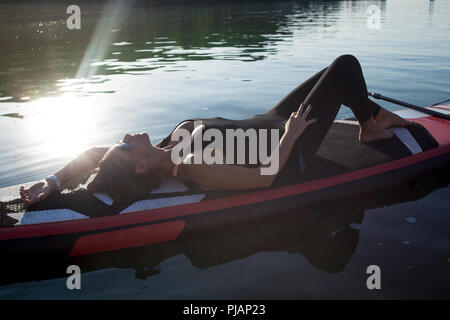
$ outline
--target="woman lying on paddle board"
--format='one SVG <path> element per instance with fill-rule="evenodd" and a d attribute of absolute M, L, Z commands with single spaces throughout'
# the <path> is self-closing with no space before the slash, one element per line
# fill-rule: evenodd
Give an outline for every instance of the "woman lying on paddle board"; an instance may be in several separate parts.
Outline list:
<path fill-rule="evenodd" d="M 283 170 L 291 154 L 299 155 L 307 163 L 316 152 L 333 122 L 342 104 L 350 108 L 353 112 L 360 125 L 359 141 L 366 143 L 392 138 L 393 133 L 385 128 L 393 126 L 408 126 L 410 122 L 382 108 L 368 98 L 366 85 L 358 59 L 351 55 L 344 55 L 337 58 L 332 64 L 301 84 L 268 112 L 243 120 L 233 120 L 221 118 L 187 120 L 178 125 L 167 138 L 155 145 L 151 144 L 148 134 L 144 133 L 124 136 L 121 142 L 109 148 L 92 148 L 81 155 L 53 175 L 27 189 L 21 187 L 20 192 L 22 200 L 28 205 L 41 200 L 73 178 L 98 168 L 96 177 L 87 185 L 88 191 L 95 193 L 104 192 L 116 199 L 146 194 L 159 184 L 160 176 L 164 174 L 171 175 L 185 182 L 192 182 L 203 187 L 232 190 L 241 190 L 270 187 L 278 174 Z M 188 132 L 194 138 L 200 133 L 209 129 L 216 129 L 220 132 L 224 132 L 228 129 L 239 129 L 246 130 L 250 128 L 271 130 L 277 129 L 281 132 L 278 147 L 277 170 L 270 174 L 261 174 L 261 168 L 268 164 L 239 165 L 220 163 L 207 164 L 207 163 L 192 164 L 193 153 L 187 153 L 179 164 L 173 163 L 172 152 L 180 141 L 172 141 L 171 136 L 180 136 L 181 131 Z"/>

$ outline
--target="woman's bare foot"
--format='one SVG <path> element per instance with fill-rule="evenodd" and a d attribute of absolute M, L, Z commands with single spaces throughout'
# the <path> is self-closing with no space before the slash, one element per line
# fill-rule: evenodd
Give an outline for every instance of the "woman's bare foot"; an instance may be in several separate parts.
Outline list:
<path fill-rule="evenodd" d="M 378 114 L 375 118 L 376 122 L 378 122 L 382 127 L 387 128 L 394 126 L 397 126 L 402 127 L 410 125 L 412 123 L 409 121 L 404 119 L 396 114 L 389 111 L 383 108 L 380 108 L 380 110 Z"/>
<path fill-rule="evenodd" d="M 388 139 L 393 137 L 393 133 L 383 127 L 377 122 L 372 118 L 368 119 L 370 120 L 360 123 L 360 129 L 359 140 L 362 142 L 371 142 L 379 140 Z"/>

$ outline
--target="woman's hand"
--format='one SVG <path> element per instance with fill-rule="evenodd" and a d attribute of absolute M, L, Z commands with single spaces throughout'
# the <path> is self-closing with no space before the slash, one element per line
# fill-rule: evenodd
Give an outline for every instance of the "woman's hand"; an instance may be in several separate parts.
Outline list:
<path fill-rule="evenodd" d="M 44 199 L 53 191 L 52 188 L 47 181 L 41 181 L 26 189 L 22 186 L 20 188 L 20 195 L 23 202 L 28 205 L 35 203 Z"/>
<path fill-rule="evenodd" d="M 312 106 L 308 105 L 305 112 L 305 105 L 301 104 L 297 112 L 293 112 L 288 120 L 285 125 L 285 131 L 293 135 L 294 139 L 296 139 L 301 136 L 301 135 L 305 130 L 308 126 L 317 121 L 314 119 L 306 120 L 306 119 L 311 111 Z"/>

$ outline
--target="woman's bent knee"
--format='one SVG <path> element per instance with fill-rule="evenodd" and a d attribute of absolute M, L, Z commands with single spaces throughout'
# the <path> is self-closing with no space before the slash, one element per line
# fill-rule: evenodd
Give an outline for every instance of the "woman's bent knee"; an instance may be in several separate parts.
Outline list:
<path fill-rule="evenodd" d="M 359 62 L 355 56 L 348 54 L 344 55 L 342 55 L 335 59 L 334 63 L 332 64 L 341 64 L 350 66 L 351 65 L 359 65 Z"/>

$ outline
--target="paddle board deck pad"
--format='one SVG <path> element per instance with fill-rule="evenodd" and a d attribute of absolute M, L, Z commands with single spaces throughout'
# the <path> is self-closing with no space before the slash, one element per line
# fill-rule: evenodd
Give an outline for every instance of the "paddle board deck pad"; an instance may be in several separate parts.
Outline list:
<path fill-rule="evenodd" d="M 197 186 L 183 183 L 170 177 L 163 177 L 161 185 L 144 198 L 116 201 L 105 194 L 89 194 L 84 187 L 90 175 L 77 178 L 66 185 L 63 192 L 50 195 L 47 199 L 26 208 L 19 198 L 19 185 L 0 189 L 0 256 L 16 256 L 25 254 L 40 255 L 59 255 L 65 257 L 74 257 L 129 248 L 170 242 L 182 238 L 187 232 L 194 233 L 202 228 L 213 228 L 271 215 L 285 210 L 352 197 L 410 181 L 450 166 L 450 122 L 412 110 L 403 110 L 396 113 L 415 122 L 410 127 L 392 128 L 394 138 L 366 144 L 358 142 L 359 125 L 355 120 L 339 120 L 335 121 L 312 162 L 307 164 L 307 170 L 302 174 L 297 174 L 302 163 L 292 163 L 299 157 L 291 157 L 285 170 L 278 176 L 271 188 L 237 192 L 203 189 Z M 450 114 L 449 104 L 427 107 L 445 114 Z"/>

